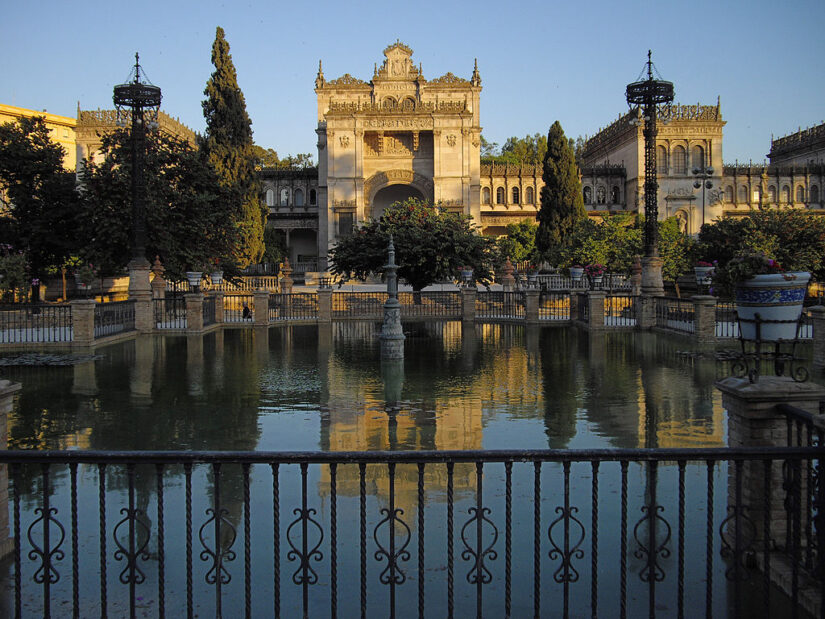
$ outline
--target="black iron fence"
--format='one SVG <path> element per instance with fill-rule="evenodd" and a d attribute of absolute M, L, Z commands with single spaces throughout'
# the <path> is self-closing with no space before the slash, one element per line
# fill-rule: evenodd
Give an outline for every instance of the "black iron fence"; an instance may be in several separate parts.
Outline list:
<path fill-rule="evenodd" d="M 738 318 L 735 303 L 731 301 L 718 300 L 716 304 L 715 316 L 716 324 L 716 338 L 739 338 L 739 333 Z"/>
<path fill-rule="evenodd" d="M 553 321 L 570 319 L 570 300 L 569 293 L 565 292 L 553 292 L 542 290 L 539 295 L 538 312 L 538 316 L 539 320 L 551 320 Z"/>
<path fill-rule="evenodd" d="M 185 329 L 187 325 L 185 300 L 182 296 L 172 295 L 161 299 L 153 299 L 153 316 L 156 329 Z"/>
<path fill-rule="evenodd" d="M 0 308 L 0 343 L 13 344 L 17 343 L 52 342 L 71 342 L 73 338 L 71 305 L 37 304 L 2 304 Z"/>
<path fill-rule="evenodd" d="M 478 318 L 497 319 L 523 319 L 525 315 L 524 292 L 520 291 L 513 292 L 495 291 L 478 291 L 476 295 L 476 315 Z"/>
<path fill-rule="evenodd" d="M 436 317 L 448 319 L 453 318 L 460 318 L 462 313 L 462 300 L 460 291 L 428 291 L 424 292 L 398 292 L 398 299 L 401 306 L 401 317 Z"/>
<path fill-rule="evenodd" d="M 216 321 L 216 304 L 214 296 L 206 296 L 203 298 L 202 311 L 203 326 L 213 325 Z"/>
<path fill-rule="evenodd" d="M 280 294 L 270 294 L 268 304 L 269 316 L 269 320 L 273 321 L 292 320 L 313 320 L 318 318 L 318 298 L 316 294 L 312 293 L 296 293 Z"/>
<path fill-rule="evenodd" d="M 224 322 L 230 323 L 237 322 L 252 322 L 254 317 L 254 295 L 250 294 L 224 294 Z"/>
<path fill-rule="evenodd" d="M 372 319 L 381 320 L 383 316 L 383 306 L 389 295 L 385 292 L 341 292 L 337 291 L 332 294 L 332 318 Z"/>
<path fill-rule="evenodd" d="M 609 327 L 636 327 L 637 323 L 637 319 L 638 297 L 625 294 L 606 294 L 604 302 L 604 311 L 605 325 Z"/>
<path fill-rule="evenodd" d="M 98 338 L 135 330 L 135 301 L 121 301 L 96 304 L 94 312 L 94 339 Z"/>
<path fill-rule="evenodd" d="M 517 617 L 536 616 L 787 616 L 804 605 L 822 604 L 824 583 L 818 554 L 807 565 L 803 559 L 816 536 L 822 534 L 821 501 L 814 510 L 804 510 L 804 479 L 812 477 L 823 453 L 818 446 L 797 448 L 308 453 L 201 452 L 0 452 L 0 463 L 10 464 L 13 561 L 7 586 L 14 615 L 140 616 L 440 616 Z M 790 556 L 795 566 L 788 599 L 772 586 L 770 572 Z M 777 500 L 792 506 L 788 522 L 771 519 Z M 777 482 L 786 467 L 795 473 L 789 484 Z M 743 492 L 757 481 L 764 486 L 759 494 Z"/>
<path fill-rule="evenodd" d="M 656 326 L 660 328 L 666 329 L 683 333 L 692 334 L 695 330 L 695 314 L 693 302 L 689 299 L 685 299 L 666 297 L 655 297 L 655 306 Z"/>
<path fill-rule="evenodd" d="M 585 293 L 576 293 L 577 297 L 577 317 L 579 321 L 583 322 L 588 323 L 590 314 L 589 299 L 588 295 Z"/>

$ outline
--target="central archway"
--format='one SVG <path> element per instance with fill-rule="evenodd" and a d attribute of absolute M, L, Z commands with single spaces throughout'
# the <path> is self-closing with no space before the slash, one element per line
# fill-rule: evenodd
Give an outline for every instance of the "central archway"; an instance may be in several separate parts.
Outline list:
<path fill-rule="evenodd" d="M 387 207 L 396 202 L 405 200 L 409 198 L 415 198 L 420 200 L 424 200 L 424 196 L 420 190 L 413 186 L 404 184 L 397 184 L 384 187 L 378 190 L 373 198 L 371 206 L 371 215 L 375 220 L 381 217 Z"/>

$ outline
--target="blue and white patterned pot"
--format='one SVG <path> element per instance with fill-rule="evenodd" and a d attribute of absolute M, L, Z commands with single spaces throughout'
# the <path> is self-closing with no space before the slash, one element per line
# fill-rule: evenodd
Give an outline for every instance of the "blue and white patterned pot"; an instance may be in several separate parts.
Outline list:
<path fill-rule="evenodd" d="M 765 341 L 773 341 L 781 339 L 792 339 L 796 337 L 797 322 L 801 312 L 810 275 L 807 271 L 758 275 L 739 284 L 736 289 L 736 306 L 740 321 L 741 336 L 749 341 L 756 339 L 755 316 L 758 312 L 762 321 L 783 321 L 778 323 L 765 323 L 761 325 L 760 340 Z"/>

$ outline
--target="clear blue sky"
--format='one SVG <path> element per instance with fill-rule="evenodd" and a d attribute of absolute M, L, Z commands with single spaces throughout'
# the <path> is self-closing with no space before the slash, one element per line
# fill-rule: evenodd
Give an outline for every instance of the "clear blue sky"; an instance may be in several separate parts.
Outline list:
<path fill-rule="evenodd" d="M 112 108 L 112 86 L 127 79 L 136 50 L 151 81 L 163 89 L 163 109 L 197 131 L 205 129 L 201 109 L 204 85 L 211 72 L 210 52 L 217 24 L 225 29 L 258 144 L 276 149 L 281 154 L 315 151 L 316 102 L 313 87 L 319 58 L 328 80 L 347 72 L 369 81 L 374 63 L 383 60 L 382 50 L 398 38 L 412 48 L 428 79 L 450 71 L 468 79 L 476 56 L 483 83 L 481 121 L 486 139 L 501 143 L 511 136 L 545 131 L 558 118 L 568 136 L 591 135 L 627 110 L 623 90 L 642 70 L 648 48 L 661 75 L 675 84 L 677 102 L 713 104 L 720 95 L 725 120 L 724 161 L 763 160 L 772 139 L 825 120 L 825 81 L 821 75 L 825 52 L 823 0 L 709 2 L 636 1 L 434 2 L 260 2 L 178 1 L 130 3 L 113 1 L 41 2 L 5 2 L 0 17 L 0 102 L 74 117 L 78 100 L 83 109 Z"/>

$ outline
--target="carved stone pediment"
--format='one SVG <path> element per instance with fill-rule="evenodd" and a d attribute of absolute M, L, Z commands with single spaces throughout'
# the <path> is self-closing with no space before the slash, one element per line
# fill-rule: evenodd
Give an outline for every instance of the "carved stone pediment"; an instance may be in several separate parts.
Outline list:
<path fill-rule="evenodd" d="M 377 69 L 374 76 L 374 80 L 414 80 L 418 78 L 420 74 L 419 69 L 414 66 L 411 58 L 413 50 L 399 41 L 387 47 L 384 51 L 385 59 L 381 67 Z"/>
<path fill-rule="evenodd" d="M 429 81 L 428 84 L 431 85 L 464 86 L 472 86 L 471 82 L 465 79 L 458 77 L 451 72 L 449 72 L 442 76 Z"/>
<path fill-rule="evenodd" d="M 348 73 L 346 73 L 339 78 L 326 82 L 327 86 L 340 87 L 368 87 L 369 85 L 364 81 L 354 77 Z"/>

